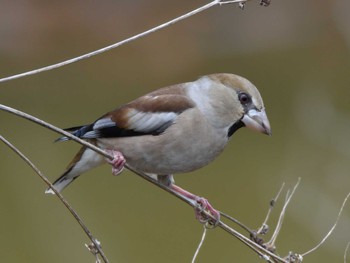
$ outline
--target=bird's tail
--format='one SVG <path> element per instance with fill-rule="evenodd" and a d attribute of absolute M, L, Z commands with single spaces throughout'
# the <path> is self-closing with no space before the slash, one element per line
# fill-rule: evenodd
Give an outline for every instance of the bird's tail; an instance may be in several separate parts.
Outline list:
<path fill-rule="evenodd" d="M 75 177 L 69 176 L 69 174 L 70 170 L 68 170 L 62 174 L 53 184 L 54 187 L 56 191 L 60 192 L 72 182 L 80 175 L 76 175 Z M 53 188 L 48 188 L 45 190 L 45 194 L 55 194 L 55 192 L 51 189 Z"/>
<path fill-rule="evenodd" d="M 104 158 L 99 154 L 92 150 L 84 146 L 83 146 L 68 166 L 67 170 L 53 183 L 53 187 L 54 187 L 56 191 L 60 192 L 66 187 L 83 173 L 91 169 L 96 167 L 104 162 Z M 55 194 L 51 188 L 47 188 L 45 192 L 47 194 Z"/>
<path fill-rule="evenodd" d="M 80 138 L 82 134 L 83 135 L 85 131 L 85 130 L 90 128 L 90 125 L 85 125 L 83 126 L 79 126 L 63 129 L 68 132 L 69 132 L 74 135 Z M 71 139 L 65 136 L 62 136 L 55 140 L 55 142 L 60 142 L 69 140 Z"/>

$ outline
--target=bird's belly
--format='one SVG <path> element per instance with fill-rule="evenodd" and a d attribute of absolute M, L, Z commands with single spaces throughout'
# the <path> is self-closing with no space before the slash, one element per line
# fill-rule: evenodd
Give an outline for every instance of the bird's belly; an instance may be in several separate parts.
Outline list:
<path fill-rule="evenodd" d="M 146 151 L 147 153 L 140 156 L 140 159 L 131 160 L 131 166 L 139 168 L 146 172 L 157 174 L 173 174 L 189 172 L 200 168 L 206 165 L 212 161 L 222 152 L 224 145 L 210 145 L 210 143 L 200 141 L 193 137 L 191 143 L 180 142 L 176 143 L 176 137 L 174 141 L 159 147 L 159 148 L 156 152 Z"/>
<path fill-rule="evenodd" d="M 114 149 L 120 151 L 124 156 L 128 164 L 135 169 L 143 172 L 163 175 L 189 172 L 200 168 L 206 165 L 215 159 L 223 150 L 228 140 L 226 136 L 222 134 L 218 134 L 213 128 L 203 124 L 199 123 L 185 130 L 174 127 L 170 127 L 165 133 L 155 136 L 149 135 L 124 138 L 116 138 L 111 140 L 99 139 L 101 146 Z"/>
<path fill-rule="evenodd" d="M 172 142 L 154 147 L 148 143 L 133 141 L 131 150 L 129 147 L 132 145 L 125 147 L 124 143 L 112 148 L 122 152 L 128 164 L 129 165 L 137 170 L 149 173 L 166 175 L 167 174 L 172 174 L 188 172 L 198 169 L 206 165 L 215 159 L 222 151 L 224 147 L 224 144 L 214 146 L 207 143 L 193 140 L 191 143 L 177 143 L 175 137 Z M 176 143 L 176 148 L 175 150 L 172 145 Z"/>

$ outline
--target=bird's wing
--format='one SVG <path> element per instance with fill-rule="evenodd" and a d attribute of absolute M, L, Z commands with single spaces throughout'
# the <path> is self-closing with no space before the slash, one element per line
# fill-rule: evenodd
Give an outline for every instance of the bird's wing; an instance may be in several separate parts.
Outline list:
<path fill-rule="evenodd" d="M 193 101 L 184 95 L 178 94 L 173 94 L 155 95 L 158 93 L 152 93 L 136 100 L 104 115 L 92 124 L 80 127 L 72 133 L 76 136 L 85 139 L 101 138 L 122 137 L 149 135 L 158 135 L 162 133 L 175 122 L 178 116 L 185 111 L 195 106 L 194 105 Z M 59 141 L 66 140 L 63 136 Z"/>

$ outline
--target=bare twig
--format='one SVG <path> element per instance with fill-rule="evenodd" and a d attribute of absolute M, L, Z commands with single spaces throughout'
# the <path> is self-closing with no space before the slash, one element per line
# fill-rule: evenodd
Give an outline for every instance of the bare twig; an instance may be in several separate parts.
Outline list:
<path fill-rule="evenodd" d="M 48 186 L 53 190 L 56 195 L 65 206 L 70 212 L 90 239 L 96 250 L 96 251 L 95 255 L 99 254 L 101 256 L 105 263 L 109 262 L 102 249 L 100 245 L 100 243 L 92 234 L 80 217 L 75 211 L 72 207 L 59 192 L 55 190 L 55 189 L 51 183 L 47 178 L 30 160 L 11 143 L 2 136 L 0 134 L 0 140 L 5 144 L 18 155 L 21 159 L 25 161 Z"/>
<path fill-rule="evenodd" d="M 270 202 L 269 208 L 266 216 L 264 221 L 261 226 L 257 231 L 257 233 L 258 235 L 263 234 L 267 231 L 268 227 L 267 223 L 269 219 L 271 213 L 284 187 L 285 183 L 283 183 L 276 196 Z"/>
<path fill-rule="evenodd" d="M 262 258 L 268 262 L 278 262 L 289 263 L 289 262 L 275 254 L 271 252 L 259 245 L 252 241 L 251 240 L 225 224 L 221 222 L 220 221 L 218 226 L 222 228 L 225 231 L 232 235 L 238 239 L 254 251 Z"/>
<path fill-rule="evenodd" d="M 249 1 L 247 0 L 241 0 L 229 1 L 215 0 L 211 2 L 194 10 L 162 24 L 143 32 L 121 41 L 108 46 L 88 53 L 74 58 L 51 65 L 33 70 L 18 74 L 3 78 L 0 79 L 0 83 L 28 76 L 58 68 L 63 66 L 77 62 L 81 60 L 86 59 L 111 50 L 118 47 L 138 39 L 150 34 L 167 27 L 187 18 L 204 11 L 212 7 L 218 5 L 240 3 Z M 265 1 L 261 0 L 260 4 Z"/>
<path fill-rule="evenodd" d="M 203 226 L 203 233 L 201 238 L 200 243 L 199 243 L 194 255 L 192 260 L 191 263 L 195 263 L 196 259 L 201 248 L 204 242 L 206 235 L 207 231 L 207 227 Z"/>
<path fill-rule="evenodd" d="M 344 263 L 347 263 L 347 254 L 350 246 L 350 242 L 348 242 L 346 248 L 344 252 Z"/>
<path fill-rule="evenodd" d="M 224 217 L 228 219 L 236 224 L 246 231 L 251 235 L 254 235 L 254 232 L 248 227 L 242 223 L 238 220 L 225 213 L 221 211 L 220 210 L 220 214 Z"/>
<path fill-rule="evenodd" d="M 66 136 L 71 139 L 87 147 L 108 158 L 113 158 L 109 154 L 105 152 L 101 149 L 63 130 L 58 128 L 53 125 L 46 122 L 28 114 L 4 105 L 0 105 L 0 109 L 16 115 L 31 121 L 39 124 L 47 128 Z M 287 261 L 260 246 L 248 238 L 231 228 L 227 225 L 220 221 L 218 224 L 218 226 L 227 232 L 241 241 L 246 245 L 255 251 L 256 253 L 269 262 L 282 262 L 287 263 Z M 160 183 L 156 180 L 149 176 L 141 172 L 135 170 L 128 166 L 127 168 L 149 182 L 155 185 L 164 190 L 183 201 L 189 205 L 195 208 L 195 204 L 171 189 Z M 206 211 L 201 212 L 210 220 L 216 220 L 210 213 Z M 53 189 L 55 187 L 50 187 Z"/>
<path fill-rule="evenodd" d="M 306 252 L 300 255 L 304 256 L 303 257 L 313 252 L 319 248 L 328 238 L 332 233 L 337 225 L 340 218 L 343 210 L 346 204 L 346 203 L 350 196 L 350 193 L 348 193 L 348 194 L 344 200 L 337 217 L 335 222 L 329 231 L 321 241 L 319 244 L 318 244 L 313 248 Z"/>
<path fill-rule="evenodd" d="M 237 238 L 238 239 L 254 251 L 263 258 L 272 258 L 276 261 L 266 260 L 269 262 L 280 262 L 289 263 L 283 259 L 277 255 L 276 255 L 262 247 L 257 244 L 238 232 L 227 225 L 221 221 L 220 221 L 217 226 L 224 230 L 231 235 Z M 180 199 L 186 203 L 195 208 L 195 204 L 177 193 L 173 191 L 169 188 L 160 183 L 152 178 L 129 167 L 127 167 L 127 168 L 151 183 L 159 187 Z M 215 221 L 216 219 L 208 212 L 204 210 L 205 211 L 202 211 L 209 220 L 211 220 Z"/>
<path fill-rule="evenodd" d="M 57 127 L 42 120 L 31 115 L 13 108 L 0 104 L 0 110 L 2 110 L 10 113 L 36 123 L 51 130 L 61 134 L 69 138 L 70 139 L 75 141 L 87 147 L 104 156 L 107 158 L 113 159 L 113 156 L 110 155 L 106 152 L 94 145 L 73 135 L 72 134 Z"/>
<path fill-rule="evenodd" d="M 282 226 L 283 221 L 286 211 L 288 205 L 297 188 L 299 185 L 301 178 L 299 177 L 297 182 L 292 191 L 290 194 L 287 194 L 287 197 L 284 205 L 280 214 L 280 216 L 275 230 L 270 240 L 266 243 L 266 247 L 271 248 L 275 248 L 275 243 Z"/>

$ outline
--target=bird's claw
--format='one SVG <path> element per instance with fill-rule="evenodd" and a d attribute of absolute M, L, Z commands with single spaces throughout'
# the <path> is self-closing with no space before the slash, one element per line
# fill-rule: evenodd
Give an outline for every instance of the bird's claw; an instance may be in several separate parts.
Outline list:
<path fill-rule="evenodd" d="M 217 227 L 220 221 L 220 212 L 213 208 L 211 204 L 208 201 L 208 200 L 202 197 L 197 197 L 195 200 L 197 204 L 195 208 L 195 215 L 197 220 L 201 223 L 206 225 L 206 227 L 211 228 Z M 215 220 L 204 213 L 202 212 L 206 211 L 210 213 L 215 219 Z"/>
<path fill-rule="evenodd" d="M 112 165 L 112 174 L 116 176 L 117 175 L 118 175 L 123 171 L 126 161 L 122 153 L 118 151 L 114 150 L 107 150 L 107 152 L 113 156 L 113 158 L 112 160 L 107 158 L 107 162 Z"/>

